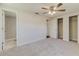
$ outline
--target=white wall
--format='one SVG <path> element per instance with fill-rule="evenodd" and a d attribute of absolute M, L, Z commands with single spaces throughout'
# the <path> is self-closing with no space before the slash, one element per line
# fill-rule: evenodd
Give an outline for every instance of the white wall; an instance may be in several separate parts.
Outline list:
<path fill-rule="evenodd" d="M 68 41 L 69 41 L 69 18 L 66 16 L 64 16 L 63 19 L 63 40 Z"/>
<path fill-rule="evenodd" d="M 26 44 L 37 41 L 43 39 L 47 38 L 46 37 L 46 31 L 47 33 L 46 24 L 46 20 L 45 22 L 46 19 L 45 18 L 38 15 L 25 13 L 26 12 L 22 13 L 24 12 L 20 12 L 18 13 L 17 24 L 17 44 L 20 45 Z"/>
<path fill-rule="evenodd" d="M 58 29 L 57 24 L 57 20 L 58 19 L 54 18 L 50 20 L 49 23 L 48 28 L 49 26 L 49 33 L 50 37 L 55 38 L 57 38 L 58 35 L 57 32 L 58 34 L 57 29 Z"/>
<path fill-rule="evenodd" d="M 59 18 L 63 18 L 63 40 L 68 41 L 69 41 L 69 16 L 71 16 L 78 15 L 78 16 L 79 17 L 79 13 L 79 12 L 74 12 L 76 13 L 72 13 L 60 16 L 56 17 L 55 17 L 49 21 L 50 36 L 53 38 L 57 38 L 58 33 L 57 30 L 58 30 L 57 25 L 57 19 Z M 79 28 L 79 21 L 78 22 L 78 30 Z M 78 37 L 78 43 L 79 41 L 79 35 Z M 79 29 L 78 31 L 78 36 L 79 34 Z M 78 21 L 79 19 L 79 18 L 78 18 Z"/>

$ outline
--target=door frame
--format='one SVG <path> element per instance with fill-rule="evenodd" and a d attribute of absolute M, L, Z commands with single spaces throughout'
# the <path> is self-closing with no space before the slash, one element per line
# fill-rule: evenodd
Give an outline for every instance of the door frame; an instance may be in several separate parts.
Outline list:
<path fill-rule="evenodd" d="M 63 18 L 59 18 L 57 19 L 57 27 L 58 27 L 58 30 L 57 31 L 58 33 L 57 37 L 58 39 L 64 39 L 59 37 L 59 20 L 62 19 L 63 22 Z M 62 23 L 64 23 L 62 22 Z"/>
<path fill-rule="evenodd" d="M 3 16 L 2 14 L 3 22 L 3 49 L 4 51 L 6 46 L 5 43 L 5 11 L 6 11 L 10 12 L 15 13 L 16 19 L 16 48 L 17 46 L 17 21 L 18 17 L 17 19 L 17 13 L 15 11 L 7 9 L 2 9 Z"/>

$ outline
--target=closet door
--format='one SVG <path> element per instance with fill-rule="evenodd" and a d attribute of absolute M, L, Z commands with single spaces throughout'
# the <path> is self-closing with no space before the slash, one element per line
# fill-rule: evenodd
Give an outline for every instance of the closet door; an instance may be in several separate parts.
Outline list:
<path fill-rule="evenodd" d="M 61 18 L 59 19 L 58 20 L 58 37 L 59 39 L 63 39 L 63 19 Z"/>
<path fill-rule="evenodd" d="M 75 41 L 77 41 L 77 16 L 72 16 L 74 17 L 70 17 L 69 21 L 70 25 L 69 23 L 70 27 L 69 25 L 70 32 L 69 30 L 70 34 L 70 40 Z"/>

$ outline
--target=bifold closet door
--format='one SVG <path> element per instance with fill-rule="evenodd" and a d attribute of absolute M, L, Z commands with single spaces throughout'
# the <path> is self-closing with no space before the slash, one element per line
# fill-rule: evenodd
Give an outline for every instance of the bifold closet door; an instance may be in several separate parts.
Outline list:
<path fill-rule="evenodd" d="M 59 19 L 58 20 L 58 37 L 59 39 L 63 39 L 63 19 L 61 18 Z"/>
<path fill-rule="evenodd" d="M 72 16 L 74 17 L 70 17 L 69 20 L 69 36 L 70 40 L 75 41 L 77 41 L 77 16 Z"/>

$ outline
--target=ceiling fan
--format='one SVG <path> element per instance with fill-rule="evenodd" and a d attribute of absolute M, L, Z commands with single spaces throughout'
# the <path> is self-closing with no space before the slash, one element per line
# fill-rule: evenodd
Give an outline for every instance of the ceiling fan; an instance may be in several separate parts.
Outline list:
<path fill-rule="evenodd" d="M 60 3 L 59 3 L 55 6 L 53 6 L 41 7 L 41 9 L 48 11 L 41 14 L 48 14 L 52 15 L 56 13 L 57 12 L 63 12 L 67 10 L 63 9 L 58 9 L 64 4 Z M 37 11 L 35 14 L 39 14 Z"/>

